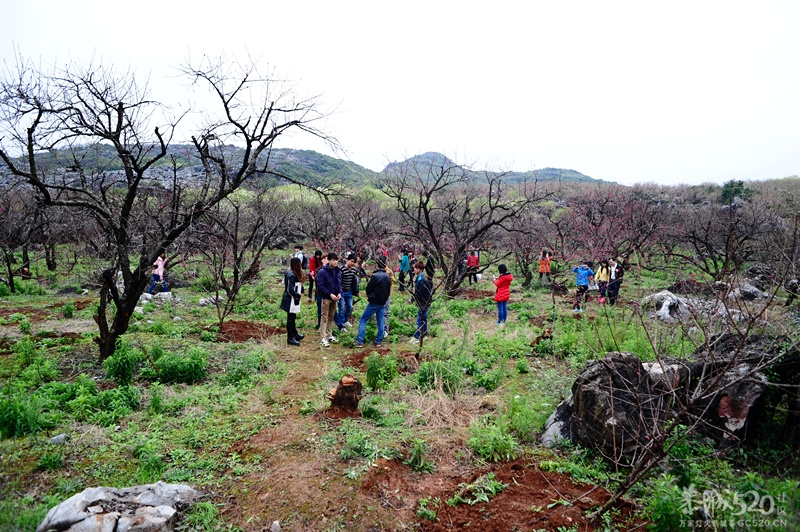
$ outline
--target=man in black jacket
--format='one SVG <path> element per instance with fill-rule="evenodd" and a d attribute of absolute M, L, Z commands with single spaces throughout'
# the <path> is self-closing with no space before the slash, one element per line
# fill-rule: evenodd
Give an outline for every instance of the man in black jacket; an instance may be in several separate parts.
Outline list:
<path fill-rule="evenodd" d="M 363 343 L 365 339 L 367 321 L 376 314 L 377 326 L 377 334 L 375 340 L 375 346 L 381 346 L 384 335 L 384 323 L 383 310 L 386 302 L 390 296 L 391 288 L 391 279 L 385 270 L 386 264 L 385 258 L 381 256 L 376 261 L 376 269 L 373 273 L 365 289 L 368 300 L 368 304 L 361 317 L 359 324 L 358 334 L 355 343 L 355 347 L 363 347 Z"/>
<path fill-rule="evenodd" d="M 421 262 L 417 262 L 414 266 L 413 273 L 413 277 L 416 281 L 413 299 L 418 308 L 417 324 L 417 328 L 410 342 L 417 343 L 423 338 L 427 332 L 428 315 L 433 293 L 433 287 L 431 282 L 424 273 L 425 265 Z"/>

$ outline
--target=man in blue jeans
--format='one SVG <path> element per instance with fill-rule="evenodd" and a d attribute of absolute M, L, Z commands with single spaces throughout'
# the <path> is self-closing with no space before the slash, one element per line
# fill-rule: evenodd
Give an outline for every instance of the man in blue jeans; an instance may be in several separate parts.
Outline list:
<path fill-rule="evenodd" d="M 386 263 L 385 257 L 379 256 L 376 262 L 376 269 L 373 273 L 365 289 L 368 300 L 368 304 L 360 319 L 358 333 L 355 343 L 355 347 L 361 348 L 365 339 L 367 321 L 376 314 L 377 326 L 377 334 L 375 340 L 375 346 L 381 346 L 384 335 L 384 324 L 383 311 L 385 303 L 389 299 L 391 290 L 391 280 L 389 276 L 385 271 Z"/>
<path fill-rule="evenodd" d="M 413 299 L 418 308 L 417 323 L 417 328 L 413 336 L 410 340 L 411 343 L 418 343 L 424 340 L 428 326 L 428 312 L 431 303 L 433 292 L 432 284 L 423 273 L 425 266 L 422 262 L 417 262 L 414 266 L 412 279 L 415 279 L 415 287 Z"/>
<path fill-rule="evenodd" d="M 352 325 L 349 321 L 353 306 L 353 297 L 358 295 L 358 280 L 357 276 L 358 270 L 355 264 L 356 258 L 355 253 L 350 253 L 346 258 L 346 262 L 341 269 L 342 285 L 342 297 L 338 302 L 338 308 L 335 317 L 335 322 L 340 330 L 344 329 Z"/>

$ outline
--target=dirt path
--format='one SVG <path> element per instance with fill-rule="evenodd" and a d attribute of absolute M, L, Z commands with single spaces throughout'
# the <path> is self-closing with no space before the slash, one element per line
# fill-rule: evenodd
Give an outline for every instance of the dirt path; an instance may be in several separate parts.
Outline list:
<path fill-rule="evenodd" d="M 279 520 L 284 531 L 308 531 L 341 530 L 370 532 L 404 530 L 442 531 L 468 528 L 482 531 L 529 530 L 556 530 L 561 527 L 584 531 L 596 530 L 585 518 L 587 509 L 605 501 L 609 495 L 604 488 L 576 483 L 567 475 L 542 471 L 531 458 L 481 467 L 469 465 L 458 456 L 463 450 L 458 443 L 430 455 L 437 463 L 433 474 L 415 473 L 400 461 L 379 459 L 360 478 L 348 479 L 345 472 L 358 463 L 339 459 L 339 446 L 331 436 L 341 422 L 321 412 L 311 415 L 301 415 L 304 400 L 325 393 L 323 381 L 328 362 L 336 358 L 344 365 L 359 367 L 369 350 L 353 350 L 337 346 L 324 350 L 318 347 L 315 337 L 310 336 L 300 348 L 281 348 L 278 355 L 292 367 L 282 384 L 272 392 L 275 404 L 262 406 L 265 415 L 271 414 L 277 422 L 236 446 L 243 456 L 257 455 L 263 458 L 262 470 L 236 479 L 223 492 L 227 493 L 222 510 L 225 521 L 249 532 L 268 530 L 272 521 Z M 448 506 L 446 502 L 464 484 L 472 483 L 489 472 L 509 487 L 485 504 Z M 420 518 L 417 514 L 419 498 L 429 498 L 428 508 L 437 513 L 437 521 Z M 623 508 L 618 520 L 627 523 L 634 510 L 630 506 Z"/>

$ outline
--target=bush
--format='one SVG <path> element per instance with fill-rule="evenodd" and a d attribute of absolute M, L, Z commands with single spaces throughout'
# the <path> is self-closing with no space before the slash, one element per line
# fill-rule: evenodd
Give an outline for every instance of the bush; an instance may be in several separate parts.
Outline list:
<path fill-rule="evenodd" d="M 470 449 L 483 459 L 490 462 L 495 462 L 505 460 L 511 460 L 516 456 L 517 446 L 516 442 L 512 436 L 504 432 L 499 426 L 481 420 L 470 428 L 470 436 L 467 443 L 468 448 Z"/>
<path fill-rule="evenodd" d="M 61 310 L 64 318 L 67 319 L 73 319 L 75 311 L 75 307 L 74 302 L 67 302 L 62 306 Z"/>
<path fill-rule="evenodd" d="M 383 356 L 377 353 L 372 353 L 365 359 L 366 369 L 366 381 L 368 386 L 374 390 L 384 389 L 399 375 L 397 359 L 395 355 L 391 354 Z"/>
<path fill-rule="evenodd" d="M 0 399 L 0 438 L 15 438 L 24 436 L 28 434 L 35 433 L 42 429 L 44 424 L 41 417 L 39 402 L 28 398 L 22 398 L 16 395 L 6 395 Z"/>
<path fill-rule="evenodd" d="M 430 361 L 422 363 L 416 373 L 417 383 L 423 391 L 428 389 L 432 389 L 440 386 L 446 394 L 454 395 L 460 392 L 463 387 L 463 375 L 460 369 L 456 365 L 451 362 L 437 361 Z"/>
<path fill-rule="evenodd" d="M 223 384 L 235 385 L 249 382 L 252 376 L 262 370 L 265 364 L 265 357 L 263 353 L 258 351 L 253 351 L 240 356 L 236 352 L 226 366 L 226 373 L 222 376 L 221 380 Z"/>
<path fill-rule="evenodd" d="M 374 421 L 377 426 L 382 427 L 388 427 L 399 426 L 405 423 L 405 411 L 407 407 L 406 403 L 399 403 L 388 398 L 383 397 L 379 395 L 369 395 L 360 401 L 358 407 L 361 414 L 362 418 Z"/>
<path fill-rule="evenodd" d="M 191 384 L 199 381 L 205 378 L 207 374 L 207 355 L 202 349 L 194 348 L 184 355 L 168 352 L 159 358 L 155 363 L 159 381 L 163 383 L 184 383 Z"/>
<path fill-rule="evenodd" d="M 106 359 L 103 364 L 107 377 L 114 381 L 120 386 L 130 386 L 141 358 L 140 353 L 125 342 L 119 341 L 113 355 Z"/>

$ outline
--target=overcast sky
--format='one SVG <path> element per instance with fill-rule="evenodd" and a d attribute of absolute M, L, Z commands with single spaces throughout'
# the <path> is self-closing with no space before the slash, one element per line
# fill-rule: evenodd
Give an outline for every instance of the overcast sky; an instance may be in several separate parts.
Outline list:
<path fill-rule="evenodd" d="M 595 178 L 629 184 L 637 182 L 680 183 L 724 182 L 731 179 L 768 179 L 800 174 L 800 1 L 588 1 L 400 2 L 227 0 L 223 2 L 173 0 L 126 2 L 86 0 L 0 0 L 4 40 L 0 47 L 2 60 L 13 61 L 15 46 L 24 56 L 47 62 L 88 61 L 93 57 L 150 76 L 154 98 L 172 102 L 189 97 L 174 78 L 175 68 L 189 56 L 254 55 L 297 83 L 302 92 L 322 95 L 327 107 L 336 109 L 326 128 L 342 142 L 351 161 L 375 170 L 418 153 L 435 150 L 478 168 L 526 170 L 548 167 L 571 168 Z M 289 147 L 323 150 L 322 145 L 297 137 Z"/>

